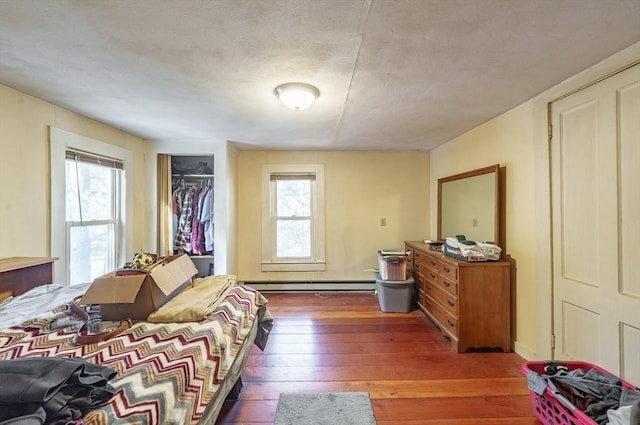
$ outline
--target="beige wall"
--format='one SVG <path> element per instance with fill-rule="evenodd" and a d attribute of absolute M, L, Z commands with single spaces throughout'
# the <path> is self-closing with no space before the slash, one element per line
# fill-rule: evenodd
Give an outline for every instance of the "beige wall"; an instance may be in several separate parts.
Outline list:
<path fill-rule="evenodd" d="M 506 178 L 503 185 L 505 205 L 502 207 L 506 214 L 503 218 L 506 224 L 501 227 L 505 230 L 503 249 L 505 256 L 513 262 L 513 266 L 517 273 L 512 272 L 513 309 L 514 313 L 512 334 L 519 345 L 523 346 L 526 351 L 533 351 L 536 346 L 536 270 L 536 248 L 534 194 L 534 172 L 532 114 L 532 103 L 528 102 L 431 151 L 431 185 L 432 193 L 437 193 L 437 179 L 442 177 L 499 163 L 502 170 L 501 177 Z M 433 195 L 431 204 L 432 232 L 436 233 L 436 217 L 437 197 Z"/>
<path fill-rule="evenodd" d="M 227 235 L 227 244 L 228 248 L 227 259 L 227 274 L 238 274 L 238 216 L 238 181 L 239 175 L 238 171 L 239 151 L 233 143 L 227 144 L 227 167 L 226 182 L 228 198 L 226 213 L 228 218 Z"/>
<path fill-rule="evenodd" d="M 271 151 L 240 151 L 238 167 L 238 276 L 241 281 L 321 281 L 374 280 L 373 274 L 363 269 L 377 267 L 376 250 L 387 248 L 403 248 L 403 240 L 416 240 L 429 238 L 429 152 L 293 152 Z M 261 272 L 261 169 L 263 164 L 284 164 L 289 163 L 325 164 L 325 224 L 327 267 L 326 272 Z M 386 218 L 387 226 L 380 227 L 380 218 Z"/>
<path fill-rule="evenodd" d="M 5 86 L 0 86 L 0 257 L 21 256 L 50 256 L 50 205 L 49 126 L 57 127 L 87 137 L 115 145 L 132 151 L 136 163 L 144 163 L 144 140 L 109 126 L 87 118 Z M 141 226 L 144 216 L 144 167 L 137 167 L 134 178 L 140 191 L 134 194 L 134 222 L 132 226 L 134 246 L 141 246 L 145 229 Z"/>

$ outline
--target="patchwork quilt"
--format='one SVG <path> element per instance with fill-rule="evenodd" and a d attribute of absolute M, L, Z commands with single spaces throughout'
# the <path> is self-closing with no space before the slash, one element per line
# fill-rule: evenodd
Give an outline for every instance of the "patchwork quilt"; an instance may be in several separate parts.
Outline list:
<path fill-rule="evenodd" d="M 271 318 L 266 307 L 267 300 L 259 292 L 244 286 L 234 286 L 226 295 L 218 307 L 204 321 L 179 323 L 136 323 L 130 329 L 107 341 L 83 346 L 74 345 L 72 341 L 76 328 L 59 324 L 72 321 L 71 305 L 63 305 L 52 311 L 51 315 L 0 331 L 0 360 L 38 356 L 81 357 L 90 362 L 110 367 L 117 371 L 117 377 L 110 382 L 116 390 L 109 403 L 87 414 L 83 420 L 88 424 L 142 424 L 146 425 L 195 424 L 202 416 L 208 403 L 216 396 L 216 392 L 254 325 L 259 326 L 256 342 L 262 349 L 270 328 Z"/>

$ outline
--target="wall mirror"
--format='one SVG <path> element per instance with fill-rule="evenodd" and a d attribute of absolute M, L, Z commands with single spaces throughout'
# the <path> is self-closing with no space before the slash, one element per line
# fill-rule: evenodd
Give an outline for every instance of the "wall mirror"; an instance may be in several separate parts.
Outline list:
<path fill-rule="evenodd" d="M 500 223 L 499 164 L 438 179 L 438 240 L 442 241 L 448 237 L 463 235 L 469 240 L 500 243 Z"/>

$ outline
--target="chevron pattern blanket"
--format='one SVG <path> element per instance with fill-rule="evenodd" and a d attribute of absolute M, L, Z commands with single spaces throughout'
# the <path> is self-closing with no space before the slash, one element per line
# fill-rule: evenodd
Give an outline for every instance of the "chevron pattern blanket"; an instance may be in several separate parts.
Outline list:
<path fill-rule="evenodd" d="M 83 420 L 90 425 L 138 424 L 143 425 L 196 424 L 215 394 L 256 320 L 267 323 L 272 322 L 266 307 L 267 300 L 258 292 L 245 286 L 236 286 L 229 291 L 224 300 L 206 320 L 200 322 L 170 323 L 165 324 L 144 322 L 137 323 L 127 331 L 105 342 L 83 346 L 72 345 L 73 332 L 67 328 L 51 329 L 45 318 L 25 326 L 17 326 L 0 331 L 0 360 L 38 356 L 81 357 L 90 362 L 110 367 L 117 371 L 117 377 L 111 381 L 116 391 L 108 404 L 90 412 Z M 55 320 L 60 320 L 60 313 L 68 310 L 63 308 L 55 312 Z M 265 333 L 271 326 L 261 326 Z"/>

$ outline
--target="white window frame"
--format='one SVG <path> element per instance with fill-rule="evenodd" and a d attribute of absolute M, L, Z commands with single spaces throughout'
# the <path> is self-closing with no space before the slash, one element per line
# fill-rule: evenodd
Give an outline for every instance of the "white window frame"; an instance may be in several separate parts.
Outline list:
<path fill-rule="evenodd" d="M 124 174 L 124 170 L 117 167 L 110 167 L 110 183 L 111 187 L 114 191 L 109 213 L 112 214 L 113 219 L 104 219 L 98 220 L 86 219 L 66 221 L 65 250 L 65 257 L 70 260 L 72 251 L 71 240 L 71 232 L 73 228 L 78 228 L 105 225 L 113 225 L 114 233 L 113 237 L 114 249 L 109 259 L 112 264 L 111 270 L 115 270 L 118 266 L 120 257 L 119 252 L 122 247 L 120 240 L 123 232 L 122 219 L 123 212 L 121 207 L 123 191 L 122 181 Z M 71 270 L 67 269 L 67 274 L 65 280 L 70 285 L 76 285 L 87 282 L 71 282 Z M 83 162 L 76 157 L 75 160 L 76 172 L 78 172 L 78 161 Z M 95 156 L 97 159 L 106 157 L 99 156 L 92 152 L 89 157 Z M 68 150 L 67 153 L 77 153 L 83 155 L 76 150 Z M 69 176 L 65 174 L 65 185 L 67 185 Z M 66 160 L 67 164 L 71 159 L 67 156 Z M 71 264 L 67 261 L 67 265 Z"/>
<path fill-rule="evenodd" d="M 69 277 L 67 249 L 66 196 L 66 150 L 78 150 L 88 152 L 107 157 L 116 158 L 124 163 L 124 169 L 122 173 L 120 190 L 122 195 L 120 208 L 121 220 L 121 226 L 115 233 L 120 236 L 116 248 L 117 255 L 115 264 L 123 264 L 133 253 L 133 231 L 127 231 L 127 224 L 133 223 L 133 199 L 134 195 L 133 184 L 134 166 L 132 152 L 126 149 L 82 136 L 58 128 L 50 127 L 50 156 L 51 178 L 50 194 L 51 198 L 51 255 L 58 258 L 55 269 L 55 282 L 69 287 L 68 275 Z"/>
<path fill-rule="evenodd" d="M 294 272 L 313 271 L 325 271 L 326 267 L 325 254 L 325 235 L 324 190 L 324 164 L 268 164 L 262 166 L 262 260 L 261 267 L 262 271 L 290 271 Z M 278 174 L 299 174 L 304 175 L 315 174 L 315 180 L 311 180 L 312 197 L 311 234 L 311 258 L 278 258 L 276 252 L 276 218 L 275 214 L 276 206 L 276 181 L 270 177 Z"/>

